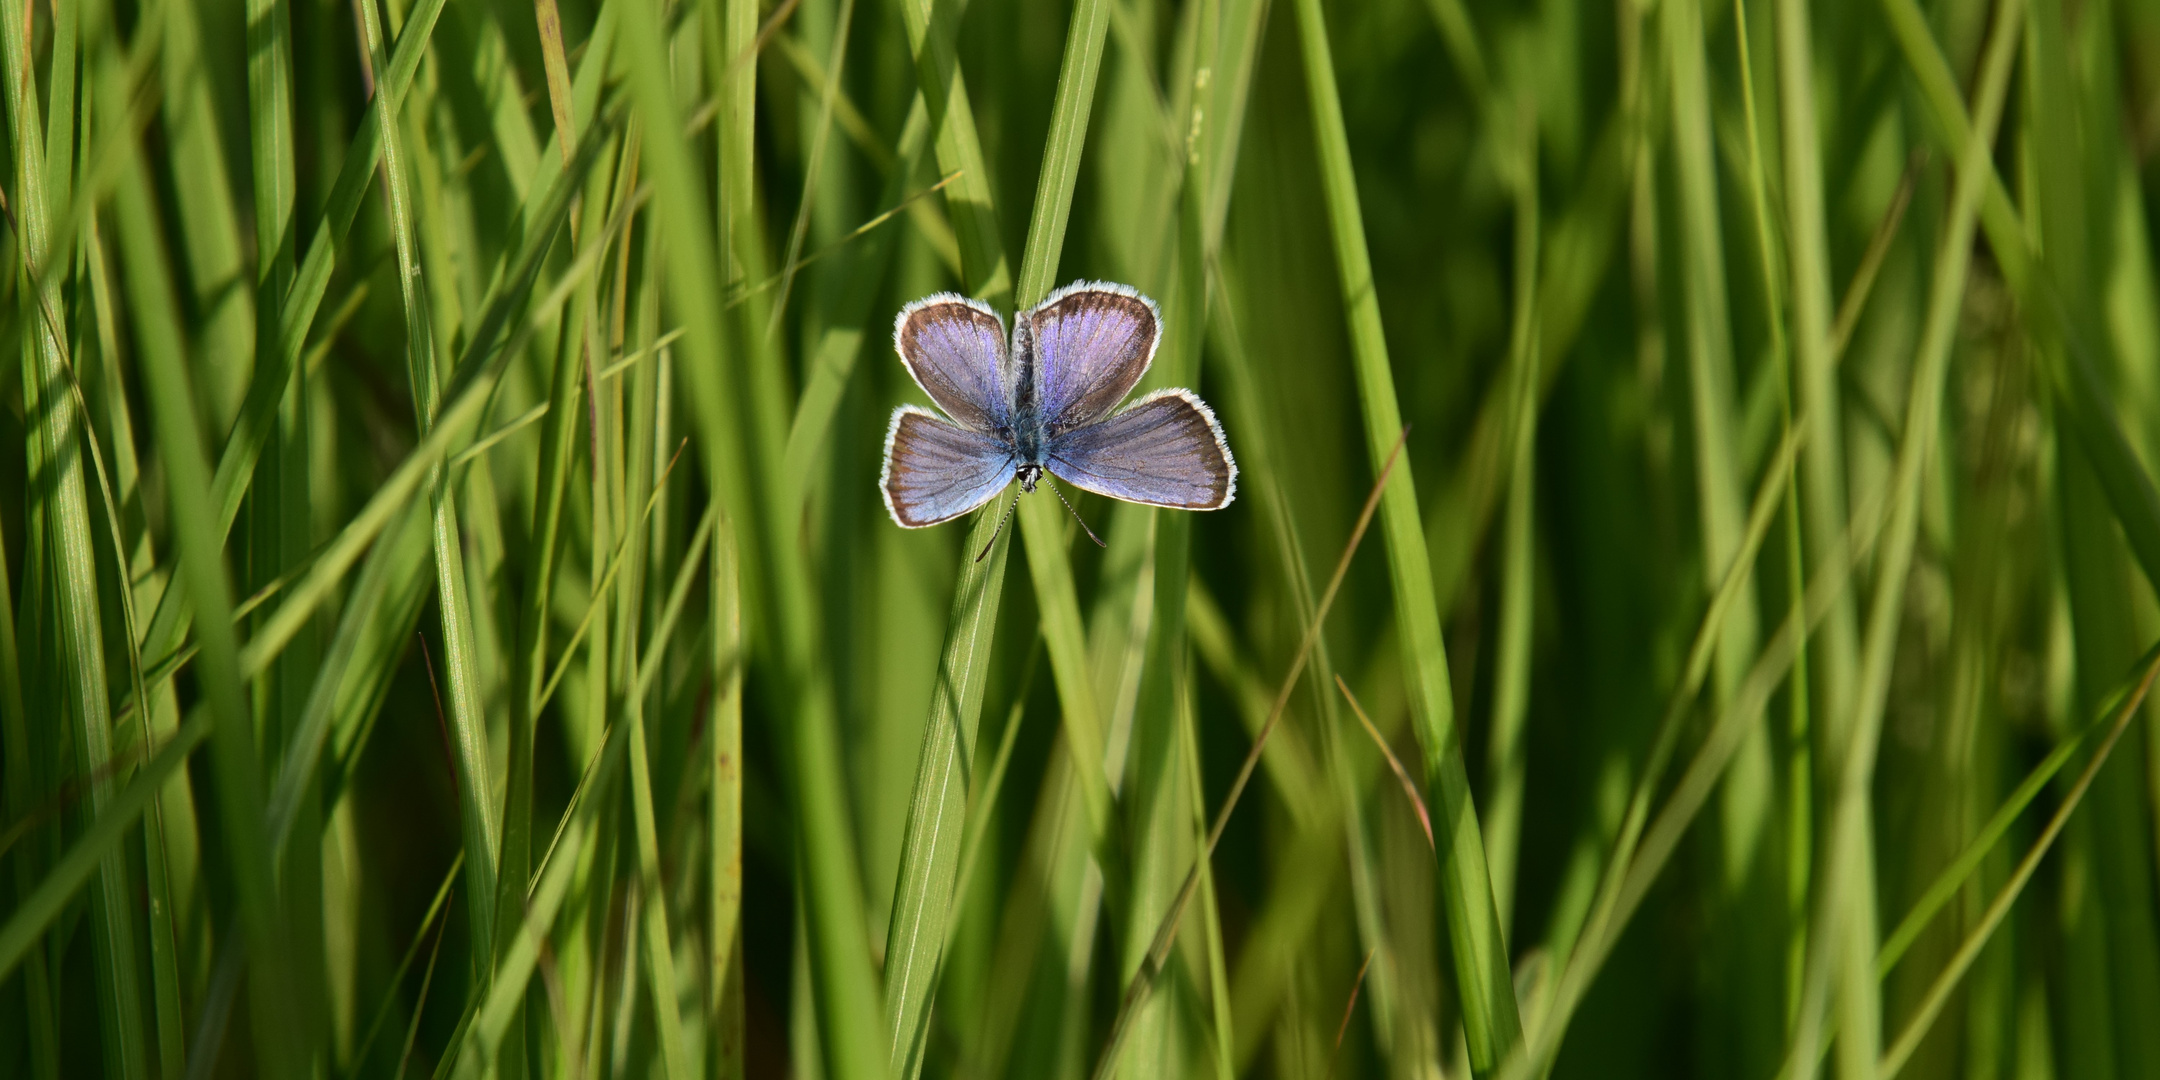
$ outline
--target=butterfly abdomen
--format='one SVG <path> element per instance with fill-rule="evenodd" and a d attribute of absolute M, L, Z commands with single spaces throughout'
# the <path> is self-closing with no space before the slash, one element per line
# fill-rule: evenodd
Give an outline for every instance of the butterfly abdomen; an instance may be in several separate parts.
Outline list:
<path fill-rule="evenodd" d="M 1036 355 L 1033 337 L 1024 321 L 1014 331 L 1014 350 L 1017 359 L 1011 408 L 1013 449 L 1017 460 L 1021 465 L 1023 486 L 1032 491 L 1031 479 L 1026 470 L 1031 466 L 1038 475 L 1047 461 L 1048 444 L 1051 438 L 1039 400 Z"/>

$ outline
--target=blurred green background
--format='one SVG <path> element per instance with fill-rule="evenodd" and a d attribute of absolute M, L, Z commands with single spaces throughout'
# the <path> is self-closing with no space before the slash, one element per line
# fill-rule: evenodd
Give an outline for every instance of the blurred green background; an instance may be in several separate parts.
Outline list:
<path fill-rule="evenodd" d="M 0 11 L 5 153 L 0 425 L 0 1075 L 30 1077 L 1490 1077 L 2160 1078 L 2160 651 L 2160 307 L 2151 209 L 2160 193 L 2160 9 L 2149 0 L 1178 0 L 31 0 Z M 886 345 L 900 305 L 951 288 L 1012 313 L 1075 278 L 1128 282 L 1160 302 L 1167 331 L 1144 388 L 1191 386 L 1215 406 L 1243 472 L 1234 505 L 1202 515 L 1075 498 L 1100 550 L 1052 498 L 915 533 L 889 521 L 876 488 L 887 416 L 921 397 Z"/>

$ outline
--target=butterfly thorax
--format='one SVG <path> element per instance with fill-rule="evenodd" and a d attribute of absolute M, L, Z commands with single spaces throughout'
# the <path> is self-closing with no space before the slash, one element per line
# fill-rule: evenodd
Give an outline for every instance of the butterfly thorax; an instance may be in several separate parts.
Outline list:
<path fill-rule="evenodd" d="M 1030 409 L 1015 416 L 1010 438 L 1012 451 L 1016 462 L 1016 476 L 1024 491 L 1032 492 L 1047 466 L 1047 433 L 1039 413 Z"/>
<path fill-rule="evenodd" d="M 1011 427 L 1006 434 L 1017 463 L 1016 476 L 1024 491 L 1032 492 L 1047 466 L 1047 449 L 1050 433 L 1039 404 L 1036 381 L 1036 360 L 1033 337 L 1023 321 L 1016 329 L 1014 347 L 1016 359 L 1011 414 Z"/>

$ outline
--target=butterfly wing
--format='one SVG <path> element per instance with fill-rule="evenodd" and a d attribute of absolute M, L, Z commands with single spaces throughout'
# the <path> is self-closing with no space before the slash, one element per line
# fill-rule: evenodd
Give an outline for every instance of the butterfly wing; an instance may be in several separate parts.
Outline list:
<path fill-rule="evenodd" d="M 1092 423 L 1109 415 L 1139 381 L 1152 360 L 1161 335 L 1161 319 L 1153 302 L 1126 286 L 1084 282 L 1063 288 L 1017 319 L 1014 354 L 1031 367 L 1033 399 L 1053 436 Z"/>
<path fill-rule="evenodd" d="M 905 306 L 895 320 L 894 348 L 916 383 L 954 422 L 973 431 L 987 433 L 1009 426 L 1013 378 L 1006 348 L 1004 324 L 994 311 L 979 302 L 951 293 L 941 293 Z"/>
<path fill-rule="evenodd" d="M 1104 421 L 1066 432 L 1050 442 L 1048 469 L 1055 476 L 1085 490 L 1134 503 L 1197 510 L 1219 509 L 1234 500 L 1237 469 L 1212 411 L 1189 391 L 1172 389 L 1154 393 Z"/>
<path fill-rule="evenodd" d="M 886 441 L 881 486 L 889 513 L 897 524 L 910 529 L 930 526 L 961 516 L 995 497 L 1013 478 L 1016 466 L 1010 449 L 994 438 L 953 425 L 925 410 L 903 405 L 894 412 Z"/>

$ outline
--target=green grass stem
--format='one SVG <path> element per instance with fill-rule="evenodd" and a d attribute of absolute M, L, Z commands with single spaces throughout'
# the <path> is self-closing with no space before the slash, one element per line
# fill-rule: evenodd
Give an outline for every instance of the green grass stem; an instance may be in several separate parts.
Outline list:
<path fill-rule="evenodd" d="M 1390 476 L 1383 518 L 1412 711 L 1447 843 L 1440 846 L 1440 897 L 1456 967 L 1456 981 L 1472 1067 L 1479 1076 L 1487 1075 L 1522 1036 L 1508 950 L 1503 936 L 1455 726 L 1453 696 L 1412 469 L 1407 461 Z M 1318 0 L 1298 0 L 1295 6 L 1324 189 L 1363 408 L 1366 446 L 1376 470 L 1402 425 L 1373 278 L 1327 31 Z"/>

